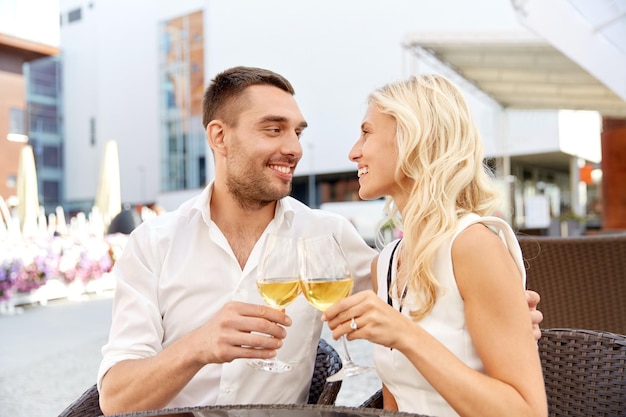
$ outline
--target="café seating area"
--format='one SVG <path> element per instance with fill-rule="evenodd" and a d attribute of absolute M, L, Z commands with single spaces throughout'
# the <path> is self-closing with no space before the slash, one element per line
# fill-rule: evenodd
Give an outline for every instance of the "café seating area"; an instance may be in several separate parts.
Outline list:
<path fill-rule="evenodd" d="M 323 339 L 319 340 L 314 370 L 309 391 L 309 404 L 328 405 L 334 404 L 343 381 L 327 382 L 326 378 L 340 370 L 342 366 L 341 358 L 334 348 Z M 102 415 L 99 403 L 99 394 L 95 384 L 90 387 L 61 413 L 58 417 L 98 417 Z"/>
<path fill-rule="evenodd" d="M 572 237 L 552 237 L 522 236 L 518 237 L 526 264 L 527 276 L 527 288 L 538 292 L 542 298 L 539 307 L 545 317 L 541 328 L 577 328 L 626 334 L 626 233 L 617 233 Z"/>
<path fill-rule="evenodd" d="M 539 349 L 546 389 L 550 416 L 623 416 L 626 411 L 626 336 L 612 333 L 577 329 L 547 329 L 542 331 L 542 337 L 539 342 Z"/>
<path fill-rule="evenodd" d="M 584 416 L 593 416 L 614 417 L 623 416 L 626 411 L 626 336 L 610 333 L 578 329 L 544 329 L 539 344 L 539 351 L 546 389 L 549 417 Z M 360 407 L 373 408 L 383 408 L 382 390 L 379 390 L 364 402 Z"/>
<path fill-rule="evenodd" d="M 539 350 L 544 376 L 550 417 L 571 416 L 626 416 L 626 233 L 615 233 L 573 237 L 518 236 L 527 270 L 527 288 L 538 292 L 542 298 L 539 307 L 544 316 Z M 382 391 L 379 390 L 362 403 L 361 407 L 382 408 Z"/>
<path fill-rule="evenodd" d="M 544 329 L 539 344 L 539 351 L 546 389 L 550 417 L 581 416 L 593 416 L 614 417 L 623 416 L 626 409 L 626 336 L 612 333 L 578 329 Z M 325 383 L 326 377 L 341 368 L 341 362 L 336 351 L 322 339 L 319 344 L 314 376 L 310 390 L 309 403 L 324 406 L 334 405 L 338 393 L 342 382 Z M 98 391 L 94 385 L 64 411 L 59 417 L 95 417 L 100 415 Z M 356 408 L 367 409 L 383 409 L 382 392 L 381 389 Z"/>
<path fill-rule="evenodd" d="M 626 232 L 562 238 L 552 237 L 518 236 L 527 269 L 527 288 L 538 292 L 542 298 L 539 307 L 544 316 L 539 348 L 546 386 L 550 416 L 622 416 L 626 413 Z"/>
<path fill-rule="evenodd" d="M 544 315 L 541 338 L 538 346 L 544 377 L 550 417 L 581 416 L 619 417 L 626 414 L 626 233 L 573 237 L 552 237 L 518 236 L 527 268 L 527 288 L 538 292 L 542 296 L 539 308 Z M 311 407 L 333 407 L 342 382 L 326 383 L 326 377 L 341 368 L 341 360 L 332 347 L 321 339 L 310 394 Z M 100 416 L 97 393 L 94 386 L 59 416 L 61 417 Z M 360 405 L 355 405 L 352 410 L 375 410 L 383 416 L 382 390 L 378 390 Z M 346 411 L 336 411 L 346 417 Z M 364 411 L 361 415 L 369 415 Z"/>

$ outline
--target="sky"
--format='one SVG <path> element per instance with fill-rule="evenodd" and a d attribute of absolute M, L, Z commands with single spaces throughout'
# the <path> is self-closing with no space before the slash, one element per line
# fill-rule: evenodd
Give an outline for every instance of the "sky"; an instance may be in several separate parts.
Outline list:
<path fill-rule="evenodd" d="M 1 33 L 41 43 L 58 47 L 60 42 L 59 17 L 59 0 L 0 0 L 0 33 Z"/>

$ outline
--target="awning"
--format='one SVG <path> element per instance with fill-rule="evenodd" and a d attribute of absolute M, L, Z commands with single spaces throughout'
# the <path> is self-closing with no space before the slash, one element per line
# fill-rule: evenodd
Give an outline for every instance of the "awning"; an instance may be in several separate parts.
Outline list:
<path fill-rule="evenodd" d="M 620 0 L 523 0 L 525 1 L 513 0 L 511 2 L 521 23 L 526 27 L 544 39 L 579 65 L 623 99 L 626 100 L 626 1 Z"/>
<path fill-rule="evenodd" d="M 417 57 L 433 58 L 440 63 L 447 66 L 492 98 L 504 108 L 531 109 L 555 109 L 594 110 L 611 117 L 626 117 L 626 100 L 618 95 L 604 83 L 542 38 L 524 31 L 500 33 L 416 33 L 408 35 L 405 40 L 405 46 L 415 51 Z M 626 65 L 620 69 L 626 77 Z"/>

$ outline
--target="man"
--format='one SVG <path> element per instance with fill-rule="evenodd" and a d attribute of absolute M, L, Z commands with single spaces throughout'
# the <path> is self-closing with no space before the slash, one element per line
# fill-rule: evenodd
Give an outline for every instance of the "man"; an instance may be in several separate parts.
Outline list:
<path fill-rule="evenodd" d="M 215 160 L 215 179 L 200 195 L 185 203 L 177 210 L 144 222 L 131 235 L 124 252 L 113 268 L 117 283 L 109 342 L 103 347 L 103 358 L 98 375 L 101 408 L 105 414 L 170 407 L 235 403 L 302 403 L 306 401 L 322 325 L 319 312 L 300 297 L 282 312 L 265 305 L 256 288 L 255 272 L 266 233 L 275 233 L 303 237 L 334 233 L 347 255 L 355 280 L 355 292 L 369 287 L 370 263 L 376 251 L 368 247 L 348 220 L 336 215 L 311 209 L 289 196 L 295 167 L 303 154 L 299 139 L 307 125 L 294 98 L 292 85 L 279 74 L 259 68 L 235 67 L 217 75 L 205 91 L 203 122 Z M 246 364 L 245 358 L 270 358 L 277 355 L 292 365 L 292 371 L 277 374 L 256 370 Z M 535 311 L 533 319 L 537 324 L 541 319 Z"/>
<path fill-rule="evenodd" d="M 182 205 L 180 209 L 144 223 L 135 230 L 114 269 L 117 285 L 109 344 L 105 346 L 98 381 L 103 412 L 110 413 L 168 407 L 207 404 L 264 402 L 269 403 L 306 402 L 321 328 L 320 314 L 301 297 L 287 308 L 286 314 L 264 305 L 256 287 L 255 272 L 265 233 L 273 232 L 303 237 L 334 232 L 349 256 L 353 273 L 361 290 L 369 284 L 370 261 L 376 252 L 367 246 L 347 219 L 308 208 L 289 196 L 294 170 L 302 155 L 299 137 L 307 125 L 293 97 L 293 87 L 283 77 L 266 70 L 251 68 L 233 68 L 217 76 L 205 93 L 203 123 L 215 160 L 215 181 L 198 197 Z M 282 374 L 272 374 L 254 369 L 238 358 L 271 358 L 277 353 L 294 368 Z"/>

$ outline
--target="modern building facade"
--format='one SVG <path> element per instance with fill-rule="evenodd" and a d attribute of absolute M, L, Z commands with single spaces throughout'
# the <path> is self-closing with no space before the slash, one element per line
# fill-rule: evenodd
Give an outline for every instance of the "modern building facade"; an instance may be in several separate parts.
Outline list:
<path fill-rule="evenodd" d="M 25 65 L 27 113 L 29 142 L 33 149 L 38 177 L 38 188 L 40 195 L 40 205 L 44 207 L 46 213 L 54 213 L 57 206 L 62 206 L 64 202 L 64 174 L 63 151 L 64 146 L 63 137 L 63 124 L 61 72 L 61 58 L 57 55 L 32 61 Z"/>
<path fill-rule="evenodd" d="M 579 167 L 599 166 L 601 119 L 594 111 L 563 111 L 559 109 L 509 109 L 502 106 L 459 75 L 437 63 L 417 59 L 407 40 L 407 35 L 421 31 L 436 36 L 513 33 L 528 36 L 530 32 L 519 24 L 509 3 L 499 0 L 422 2 L 409 0 L 386 2 L 367 0 L 296 2 L 285 0 L 252 1 L 184 0 L 173 2 L 165 0 L 108 1 L 61 0 L 61 41 L 63 69 L 65 200 L 68 207 L 88 209 L 93 201 L 104 144 L 111 139 L 118 141 L 123 201 L 132 204 L 157 203 L 171 210 L 213 178 L 212 156 L 206 146 L 201 123 L 201 96 L 205 85 L 219 71 L 237 65 L 263 66 L 285 75 L 295 86 L 297 100 L 310 125 L 302 139 L 305 152 L 294 182 L 294 196 L 316 207 L 322 202 L 358 199 L 355 166 L 346 157 L 358 134 L 368 92 L 385 83 L 425 71 L 445 72 L 464 89 L 486 144 L 487 154 L 509 203 L 503 213 L 518 229 L 526 229 L 532 196 L 546 195 L 551 217 L 570 211 L 581 216 L 588 212 L 592 198 L 600 197 L 594 182 L 581 185 Z"/>
<path fill-rule="evenodd" d="M 206 150 L 204 134 L 202 126 L 202 100 L 204 88 L 204 21 L 203 10 L 194 12 L 167 20 L 158 26 L 160 42 L 159 46 L 160 62 L 159 73 L 161 98 L 160 103 L 160 148 L 162 153 L 160 175 L 160 191 L 165 192 L 202 188 L 207 182 L 206 163 Z"/>
<path fill-rule="evenodd" d="M 35 152 L 36 162 L 38 169 L 49 154 L 46 147 L 45 155 L 38 138 L 39 128 L 44 129 L 57 141 L 61 139 L 56 132 L 50 132 L 55 128 L 46 121 L 45 125 L 40 123 L 41 119 L 36 115 L 40 109 L 33 109 L 28 103 L 30 93 L 26 90 L 31 87 L 39 91 L 42 87 L 41 80 L 34 82 L 38 75 L 28 72 L 29 65 L 35 67 L 40 60 L 57 60 L 58 48 L 9 35 L 0 33 L 0 195 L 9 205 L 13 206 L 17 204 L 16 188 L 17 182 L 19 154 L 21 149 L 28 144 L 33 145 Z M 40 201 L 44 201 L 47 194 L 43 192 L 45 185 L 54 178 L 62 182 L 61 165 L 55 174 L 39 170 L 38 175 Z M 51 204 L 61 204 L 61 196 L 57 195 L 50 199 Z M 58 126 L 57 113 L 51 115 L 54 125 Z M 51 102 L 54 108 L 55 98 L 51 98 Z"/>

